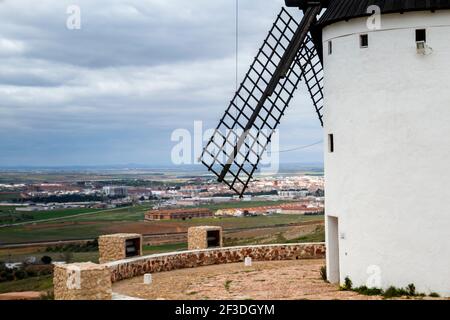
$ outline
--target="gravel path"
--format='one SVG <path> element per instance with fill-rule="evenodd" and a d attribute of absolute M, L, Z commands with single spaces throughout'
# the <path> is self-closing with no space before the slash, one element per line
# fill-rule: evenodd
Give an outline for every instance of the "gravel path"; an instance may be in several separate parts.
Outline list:
<path fill-rule="evenodd" d="M 320 276 L 320 268 L 325 264 L 324 260 L 297 260 L 291 261 L 254 262 L 252 267 L 245 267 L 243 263 L 210 266 L 191 269 L 185 269 L 168 272 L 157 273 L 153 274 L 153 283 L 149 286 L 143 284 L 143 276 L 115 283 L 113 287 L 114 292 L 129 296 L 145 299 L 194 300 L 200 300 L 217 299 L 222 300 L 269 299 L 273 300 L 332 299 L 381 299 L 381 297 L 370 297 L 351 292 L 339 291 L 336 285 L 325 283 Z"/>

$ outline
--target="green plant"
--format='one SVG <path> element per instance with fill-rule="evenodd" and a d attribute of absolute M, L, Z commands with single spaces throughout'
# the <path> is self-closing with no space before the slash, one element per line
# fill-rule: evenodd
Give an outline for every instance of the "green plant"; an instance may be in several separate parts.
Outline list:
<path fill-rule="evenodd" d="M 440 296 L 438 293 L 434 292 L 433 292 L 428 295 L 431 297 L 439 298 Z"/>
<path fill-rule="evenodd" d="M 408 291 L 408 290 L 401 288 L 397 288 L 393 286 L 392 286 L 387 289 L 387 290 L 383 292 L 383 297 L 386 298 L 392 298 L 396 297 L 409 296 Z"/>
<path fill-rule="evenodd" d="M 366 286 L 360 286 L 362 287 L 355 288 L 352 290 L 359 293 L 360 294 L 370 296 L 381 295 L 383 294 L 383 290 L 376 288 L 369 288 Z"/>
<path fill-rule="evenodd" d="M 320 274 L 322 279 L 326 282 L 327 282 L 327 271 L 326 266 L 322 266 L 320 269 Z"/>
<path fill-rule="evenodd" d="M 14 271 L 14 275 L 17 280 L 21 280 L 27 278 L 28 276 L 27 272 L 21 269 Z"/>
<path fill-rule="evenodd" d="M 230 286 L 232 282 L 232 280 L 226 280 L 224 286 L 226 291 L 229 291 L 230 290 Z"/>
<path fill-rule="evenodd" d="M 344 285 L 342 287 L 341 285 L 341 290 L 346 291 L 347 291 L 351 290 L 353 285 L 352 282 L 349 277 L 346 277 L 344 281 Z"/>
<path fill-rule="evenodd" d="M 409 284 L 407 288 L 408 294 L 410 296 L 415 296 L 416 294 L 416 289 L 414 284 Z"/>
<path fill-rule="evenodd" d="M 53 290 L 49 290 L 49 291 L 44 292 L 46 293 L 41 294 L 40 299 L 43 300 L 55 300 L 54 294 Z"/>
<path fill-rule="evenodd" d="M 51 264 L 52 260 L 52 258 L 48 256 L 44 256 L 41 258 L 41 262 L 44 264 Z"/>

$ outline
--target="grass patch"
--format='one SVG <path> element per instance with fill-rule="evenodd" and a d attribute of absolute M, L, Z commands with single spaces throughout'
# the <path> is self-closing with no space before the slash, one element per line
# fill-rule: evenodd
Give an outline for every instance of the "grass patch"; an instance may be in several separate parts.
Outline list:
<path fill-rule="evenodd" d="M 416 289 L 414 284 L 410 284 L 405 288 L 399 288 L 392 286 L 385 290 L 380 289 L 376 288 L 369 288 L 365 286 L 354 288 L 351 280 L 346 276 L 344 283 L 340 288 L 340 290 L 347 291 L 353 291 L 363 295 L 372 296 L 383 296 L 383 298 L 387 299 L 405 297 L 409 298 L 414 297 L 425 297 L 426 295 L 422 293 L 417 293 Z M 433 297 L 439 297 L 439 295 L 435 293 L 432 293 L 428 296 Z"/>
<path fill-rule="evenodd" d="M 298 238 L 287 241 L 287 243 L 299 243 L 318 242 L 324 242 L 325 240 L 325 227 L 321 225 L 317 226 L 313 233 L 307 234 L 309 235 L 302 236 Z"/>
<path fill-rule="evenodd" d="M 24 279 L 20 280 L 4 282 L 0 283 L 0 293 L 16 292 L 33 291 L 50 291 L 53 287 L 53 278 L 52 274 L 47 276 L 41 276 Z"/>
<path fill-rule="evenodd" d="M 340 288 L 340 290 L 344 291 L 348 291 L 352 290 L 353 284 L 349 277 L 346 277 L 344 281 L 344 283 Z"/>
<path fill-rule="evenodd" d="M 369 288 L 366 286 L 362 286 L 358 288 L 353 289 L 355 290 L 354 291 L 359 293 L 360 294 L 370 296 L 383 295 L 383 291 L 381 289 L 375 288 Z"/>
<path fill-rule="evenodd" d="M 230 290 L 230 286 L 232 282 L 232 280 L 226 280 L 224 284 L 224 287 L 227 292 L 231 291 Z"/>
<path fill-rule="evenodd" d="M 145 255 L 150 254 L 164 253 L 168 252 L 179 251 L 187 250 L 187 243 L 182 242 L 184 243 L 165 244 L 161 245 L 156 245 L 152 246 L 146 245 L 143 246 L 143 251 Z"/>
<path fill-rule="evenodd" d="M 320 273 L 322 280 L 325 280 L 323 281 L 328 282 L 327 277 L 327 271 L 326 266 L 322 266 L 320 269 Z"/>

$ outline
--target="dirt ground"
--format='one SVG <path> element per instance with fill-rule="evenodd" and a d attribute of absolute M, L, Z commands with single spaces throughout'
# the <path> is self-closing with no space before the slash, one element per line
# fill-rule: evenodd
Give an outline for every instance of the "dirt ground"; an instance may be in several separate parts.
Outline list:
<path fill-rule="evenodd" d="M 28 291 L 26 292 L 18 292 L 6 293 L 0 294 L 0 300 L 38 300 L 41 298 L 42 292 Z"/>
<path fill-rule="evenodd" d="M 192 269 L 185 269 L 153 274 L 153 283 L 149 286 L 143 284 L 143 276 L 115 283 L 112 290 L 117 293 L 134 297 L 152 300 L 158 299 L 179 300 L 207 300 L 211 299 L 228 300 L 264 299 L 275 300 L 291 300 L 314 299 L 329 300 L 333 299 L 352 300 L 382 299 L 382 297 L 370 297 L 347 291 L 339 291 L 337 286 L 323 281 L 320 276 L 320 268 L 325 264 L 324 260 L 297 260 L 293 261 L 254 262 L 252 267 L 245 267 L 243 263 L 210 266 Z"/>

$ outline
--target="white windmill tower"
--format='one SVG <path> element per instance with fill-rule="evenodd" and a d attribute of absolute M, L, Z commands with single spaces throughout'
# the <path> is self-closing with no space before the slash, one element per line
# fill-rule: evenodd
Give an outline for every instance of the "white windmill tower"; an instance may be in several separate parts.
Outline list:
<path fill-rule="evenodd" d="M 429 293 L 433 291 L 450 297 L 450 210 L 447 205 L 450 198 L 450 0 L 330 0 L 326 1 L 286 0 L 286 5 L 299 8 L 304 12 L 300 24 L 284 8 L 280 13 L 237 92 L 204 150 L 202 161 L 218 178 L 242 196 L 257 168 L 258 162 L 300 82 L 305 82 L 322 125 L 326 139 L 325 156 L 327 271 L 330 282 L 342 282 L 348 276 L 355 286 L 369 285 L 384 288 L 391 286 L 404 287 L 413 282 L 418 291 Z M 380 13 L 375 24 L 367 23 L 374 9 Z"/>

